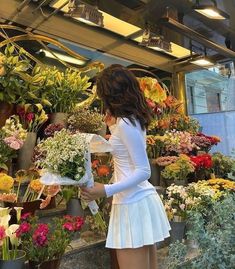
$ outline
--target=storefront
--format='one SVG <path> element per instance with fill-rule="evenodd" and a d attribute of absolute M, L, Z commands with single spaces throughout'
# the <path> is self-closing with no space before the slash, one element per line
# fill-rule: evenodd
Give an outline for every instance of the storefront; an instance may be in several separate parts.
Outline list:
<path fill-rule="evenodd" d="M 104 105 L 96 93 L 96 77 L 105 68 L 115 64 L 123 65 L 137 77 L 141 90 L 152 113 L 153 119 L 147 131 L 147 152 L 152 174 L 149 180 L 161 196 L 172 229 L 170 238 L 157 243 L 158 268 L 214 268 L 221 263 L 225 269 L 233 269 L 234 241 L 228 238 L 233 237 L 234 224 L 235 156 L 235 96 L 234 73 L 235 19 L 232 15 L 235 10 L 234 1 L 207 1 L 167 0 L 96 1 L 52 0 L 1 0 L 0 7 L 0 199 L 1 206 L 0 218 L 0 243 L 1 249 L 0 268 L 31 268 L 118 269 L 115 251 L 104 248 L 112 200 L 104 198 L 98 200 L 99 211 L 93 204 L 88 206 L 81 200 L 79 187 L 73 182 L 86 179 L 82 184 L 91 184 L 87 178 L 107 185 L 113 176 L 113 164 L 109 141 L 110 133 L 103 121 Z M 208 11 L 219 12 L 216 18 L 201 14 L 205 5 Z M 68 157 L 69 163 L 62 165 Z M 227 227 L 221 222 L 226 219 Z M 211 258 L 206 257 L 206 249 Z"/>

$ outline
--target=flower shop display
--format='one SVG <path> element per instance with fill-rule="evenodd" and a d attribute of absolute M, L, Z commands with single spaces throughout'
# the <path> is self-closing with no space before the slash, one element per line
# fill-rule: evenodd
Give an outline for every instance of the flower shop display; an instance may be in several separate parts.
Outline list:
<path fill-rule="evenodd" d="M 12 269 L 10 268 L 18 269 L 22 269 L 24 268 L 25 258 L 26 254 L 25 251 L 19 249 L 20 241 L 21 243 L 20 238 L 16 233 L 17 229 L 19 228 L 19 224 L 15 224 L 9 225 L 9 222 L 11 218 L 10 212 L 12 208 L 0 208 L 0 242 L 1 250 L 0 267 L 4 269 Z M 14 209 L 17 211 L 17 220 L 19 223 L 21 216 L 21 211 L 22 209 L 23 208 L 19 207 Z"/>
<path fill-rule="evenodd" d="M 90 109 L 86 107 L 82 108 L 77 109 L 69 116 L 68 121 L 68 128 L 72 131 L 77 131 L 85 133 L 96 133 L 101 130 L 103 123 L 103 115 L 100 113 L 95 109 Z"/>
<path fill-rule="evenodd" d="M 24 129 L 23 128 L 19 121 L 19 119 L 17 116 L 13 116 L 6 120 L 5 124 L 0 130 L 0 169 L 2 169 L 8 171 L 9 167 L 7 165 L 11 162 L 13 158 L 17 156 L 16 153 L 23 145 L 26 138 L 27 134 L 26 130 Z"/>
<path fill-rule="evenodd" d="M 170 182 L 173 183 L 183 185 L 185 185 L 187 180 L 187 176 L 191 173 L 195 171 L 195 168 L 193 163 L 188 156 L 184 154 L 180 154 L 178 159 L 174 162 L 164 167 L 164 168 L 161 173 L 161 175 L 166 182 L 167 183 L 169 184 Z M 168 183 L 167 181 L 168 179 Z"/>
<path fill-rule="evenodd" d="M 48 263 L 53 263 L 54 269 L 59 268 L 61 258 L 76 232 L 80 231 L 84 223 L 83 218 L 79 216 L 75 217 L 67 215 L 61 218 L 54 218 L 50 224 L 40 223 L 36 217 L 30 217 L 23 220 L 21 222 L 18 229 L 16 231 L 16 235 L 21 238 L 23 251 L 24 249 L 28 257 L 29 262 L 29 269 L 43 269 L 48 267 Z"/>

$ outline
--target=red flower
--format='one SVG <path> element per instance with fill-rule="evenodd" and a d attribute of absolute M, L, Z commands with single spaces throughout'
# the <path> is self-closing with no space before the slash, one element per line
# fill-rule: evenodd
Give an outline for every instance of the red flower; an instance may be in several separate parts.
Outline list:
<path fill-rule="evenodd" d="M 72 221 L 73 220 L 73 216 L 69 215 L 65 215 L 63 218 L 68 221 Z"/>
<path fill-rule="evenodd" d="M 26 120 L 29 122 L 33 120 L 35 116 L 34 113 L 31 112 L 31 113 L 26 114 Z"/>
<path fill-rule="evenodd" d="M 196 156 L 191 156 L 190 158 L 192 162 L 193 162 L 196 169 L 200 169 L 203 168 L 208 169 L 212 167 L 212 160 L 211 155 L 207 154 L 204 154 Z"/>
<path fill-rule="evenodd" d="M 19 237 L 23 234 L 24 234 L 30 231 L 31 227 L 32 226 L 28 223 L 26 222 L 22 222 L 24 223 L 21 223 L 19 227 L 16 231 L 16 236 Z"/>

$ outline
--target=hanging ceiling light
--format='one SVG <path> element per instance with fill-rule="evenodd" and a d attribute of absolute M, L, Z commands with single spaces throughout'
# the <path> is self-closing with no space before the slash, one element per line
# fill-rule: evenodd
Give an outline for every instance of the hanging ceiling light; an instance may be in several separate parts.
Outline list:
<path fill-rule="evenodd" d="M 87 62 L 89 60 L 83 60 L 77 59 L 71 56 L 65 55 L 59 52 L 54 51 L 54 50 L 51 52 L 47 50 L 43 49 L 41 49 L 40 48 L 39 53 L 43 53 L 46 57 L 57 60 L 59 59 L 59 60 L 72 64 L 80 66 L 84 66 Z"/>
<path fill-rule="evenodd" d="M 192 8 L 197 12 L 211 19 L 215 19 L 220 20 L 228 19 L 231 17 L 228 14 L 221 10 L 217 8 L 217 4 L 215 0 L 210 0 L 215 4 L 209 5 L 200 5 L 198 0 L 197 2 L 196 0 L 196 6 L 195 4 Z"/>
<path fill-rule="evenodd" d="M 148 27 L 144 30 L 142 38 L 142 40 L 139 44 L 143 46 L 144 46 L 157 50 L 161 51 L 172 52 L 171 43 L 166 41 L 165 41 L 163 37 L 159 35 L 153 34 Z"/>
<path fill-rule="evenodd" d="M 98 9 L 96 5 L 95 7 L 87 4 L 81 3 L 76 0 L 70 0 L 69 3 L 68 7 L 69 9 L 67 14 L 65 14 L 65 16 L 69 16 L 74 18 L 80 21 L 93 26 L 98 26 L 102 27 L 104 26 L 103 21 L 103 16 L 102 14 Z"/>
<path fill-rule="evenodd" d="M 216 63 L 206 56 L 201 55 L 201 56 L 195 58 L 190 60 L 190 63 L 203 67 L 210 67 L 216 65 Z"/>

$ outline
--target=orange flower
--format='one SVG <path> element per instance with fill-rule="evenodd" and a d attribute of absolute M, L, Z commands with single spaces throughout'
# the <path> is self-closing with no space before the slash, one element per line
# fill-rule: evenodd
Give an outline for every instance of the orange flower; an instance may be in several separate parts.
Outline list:
<path fill-rule="evenodd" d="M 101 165 L 97 168 L 97 172 L 98 176 L 102 177 L 103 176 L 108 176 L 110 173 L 110 168 L 106 165 Z"/>
<path fill-rule="evenodd" d="M 43 185 L 40 181 L 39 179 L 35 179 L 31 181 L 29 185 L 29 186 L 32 190 L 36 192 L 40 192 L 43 186 Z"/>
<path fill-rule="evenodd" d="M 0 201 L 5 202 L 16 202 L 17 196 L 15 193 L 2 193 L 4 194 L 0 194 Z"/>

